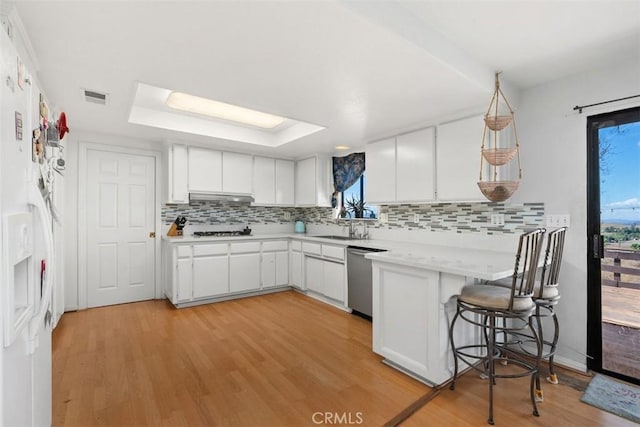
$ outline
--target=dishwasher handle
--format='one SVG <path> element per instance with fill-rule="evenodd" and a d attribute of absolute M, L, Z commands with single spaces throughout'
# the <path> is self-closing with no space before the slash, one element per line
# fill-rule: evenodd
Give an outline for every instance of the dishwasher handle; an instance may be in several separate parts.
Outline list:
<path fill-rule="evenodd" d="M 387 250 L 380 249 L 358 248 L 351 247 L 347 247 L 347 253 L 350 254 L 359 255 L 363 256 L 370 253 L 372 253 L 383 252 Z"/>

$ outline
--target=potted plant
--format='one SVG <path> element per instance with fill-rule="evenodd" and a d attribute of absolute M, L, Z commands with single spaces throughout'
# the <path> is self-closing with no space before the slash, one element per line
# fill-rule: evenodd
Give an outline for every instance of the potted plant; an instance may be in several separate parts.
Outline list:
<path fill-rule="evenodd" d="M 353 215 L 353 218 L 364 218 L 365 212 L 374 213 L 371 209 L 366 208 L 366 202 L 354 196 L 352 198 L 345 201 L 346 210 Z"/>

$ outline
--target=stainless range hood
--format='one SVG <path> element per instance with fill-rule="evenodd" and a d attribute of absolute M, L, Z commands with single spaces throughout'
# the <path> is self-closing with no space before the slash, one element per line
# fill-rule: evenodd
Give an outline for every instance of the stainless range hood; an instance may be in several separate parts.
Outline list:
<path fill-rule="evenodd" d="M 255 201 L 254 200 L 253 196 L 249 194 L 240 194 L 218 193 L 189 193 L 189 199 L 195 201 L 211 201 L 223 203 L 244 204 L 249 204 Z"/>

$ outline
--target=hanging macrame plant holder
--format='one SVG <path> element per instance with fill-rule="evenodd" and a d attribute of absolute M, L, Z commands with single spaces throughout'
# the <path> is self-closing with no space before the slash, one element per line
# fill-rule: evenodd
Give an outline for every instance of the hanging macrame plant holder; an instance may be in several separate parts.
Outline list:
<path fill-rule="evenodd" d="M 510 198 L 517 189 L 522 175 L 520 160 L 519 145 L 513 111 L 500 88 L 499 73 L 495 74 L 495 90 L 484 118 L 484 128 L 481 148 L 480 171 L 478 185 L 484 196 L 492 202 L 502 202 Z M 499 169 L 509 164 L 517 156 L 518 166 L 518 180 L 499 179 Z M 499 133 L 506 131 L 510 125 L 513 129 L 514 145 L 509 147 L 498 147 Z M 485 160 L 488 164 L 488 173 L 491 179 L 483 180 L 485 169 Z M 487 135 L 491 135 L 489 147 L 485 146 Z M 504 112 L 505 107 L 508 113 Z"/>

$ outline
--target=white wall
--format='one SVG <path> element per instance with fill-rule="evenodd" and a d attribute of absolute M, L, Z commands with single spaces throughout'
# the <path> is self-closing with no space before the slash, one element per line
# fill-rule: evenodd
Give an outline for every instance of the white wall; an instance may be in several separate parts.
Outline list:
<path fill-rule="evenodd" d="M 79 309 L 78 288 L 78 266 L 80 262 L 86 262 L 78 252 L 78 195 L 79 169 L 78 165 L 79 159 L 79 145 L 85 142 L 145 150 L 158 152 L 162 150 L 162 143 L 144 140 L 135 140 L 113 135 L 97 134 L 73 131 L 73 117 L 69 117 L 70 133 L 65 138 L 66 171 L 64 183 L 65 205 L 64 209 L 65 213 L 64 221 L 67 226 L 64 227 L 65 243 L 64 263 L 65 281 L 65 312 Z M 162 185 L 163 179 L 162 173 L 157 179 L 158 185 Z M 157 201 L 158 216 L 160 212 L 160 201 Z"/>
<path fill-rule="evenodd" d="M 511 201 L 516 202 L 536 201 L 544 202 L 546 214 L 571 214 L 571 225 L 565 243 L 565 248 L 560 280 L 562 299 L 557 309 L 560 325 L 560 339 L 557 361 L 585 370 L 586 364 L 587 322 L 587 245 L 586 222 L 587 215 L 586 194 L 587 165 L 586 124 L 587 116 L 631 107 L 640 104 L 640 99 L 610 104 L 597 108 L 585 109 L 582 114 L 573 111 L 573 106 L 588 104 L 640 94 L 640 57 L 628 62 L 562 79 L 524 91 L 516 116 L 524 174 L 519 190 Z"/>

